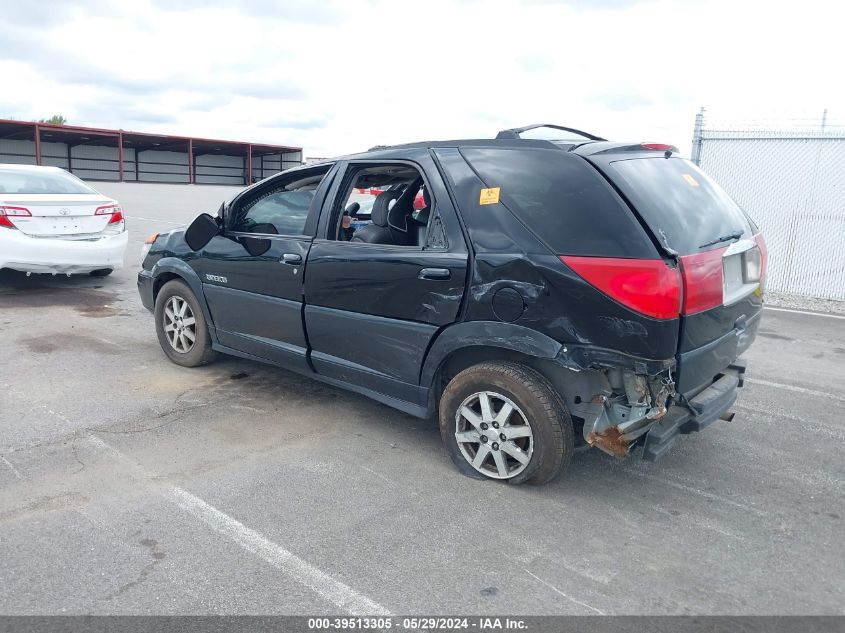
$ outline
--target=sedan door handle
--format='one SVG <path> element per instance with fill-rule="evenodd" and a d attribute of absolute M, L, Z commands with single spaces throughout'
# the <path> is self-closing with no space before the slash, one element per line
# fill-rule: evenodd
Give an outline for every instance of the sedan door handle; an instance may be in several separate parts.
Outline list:
<path fill-rule="evenodd" d="M 302 256 L 298 254 L 292 253 L 285 253 L 282 257 L 282 262 L 286 264 L 297 265 L 302 263 Z"/>
<path fill-rule="evenodd" d="M 443 268 L 424 268 L 420 270 L 418 277 L 419 279 L 434 280 L 449 280 L 451 277 L 451 273 L 449 269 Z"/>

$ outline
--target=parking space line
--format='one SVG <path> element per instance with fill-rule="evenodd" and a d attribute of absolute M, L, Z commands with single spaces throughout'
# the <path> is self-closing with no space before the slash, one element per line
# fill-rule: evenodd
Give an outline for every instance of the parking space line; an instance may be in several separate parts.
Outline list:
<path fill-rule="evenodd" d="M 191 493 L 175 485 L 165 485 L 161 490 L 162 497 L 175 504 L 236 544 L 259 557 L 281 571 L 291 579 L 313 591 L 336 606 L 352 615 L 374 615 L 387 616 L 391 615 L 389 610 L 314 566 Z M 90 435 L 89 440 L 98 447 L 111 453 L 148 477 L 154 476 L 132 459 L 94 435 Z"/>
<path fill-rule="evenodd" d="M 621 466 L 621 470 L 626 472 L 643 478 L 667 485 L 686 492 L 696 494 L 708 499 L 736 507 L 761 517 L 766 517 L 768 513 L 752 506 L 737 502 L 717 494 L 712 493 L 663 477 L 640 471 L 628 466 Z"/>
<path fill-rule="evenodd" d="M 132 219 L 146 221 L 155 222 L 159 222 L 178 225 L 184 225 L 187 223 L 185 222 L 171 221 L 160 219 L 147 218 L 138 216 L 125 215 L 124 217 L 128 219 Z"/>
<path fill-rule="evenodd" d="M 539 582 L 565 598 L 576 604 L 584 607 L 600 615 L 607 615 L 606 613 L 588 604 L 571 597 L 546 581 L 540 578 L 528 570 L 523 570 L 530 576 Z"/>
<path fill-rule="evenodd" d="M 828 398 L 843 402 L 845 402 L 845 397 L 838 396 L 834 394 L 792 385 L 754 378 L 744 378 L 745 382 L 752 384 L 756 384 L 794 392 L 821 398 Z"/>
<path fill-rule="evenodd" d="M 766 305 L 764 309 L 778 312 L 782 312 L 816 316 L 837 319 L 845 319 L 845 315 L 831 314 L 793 309 L 772 307 Z"/>
<path fill-rule="evenodd" d="M 22 479 L 22 475 L 20 473 L 4 456 L 0 455 L 0 458 L 12 472 L 17 479 Z"/>

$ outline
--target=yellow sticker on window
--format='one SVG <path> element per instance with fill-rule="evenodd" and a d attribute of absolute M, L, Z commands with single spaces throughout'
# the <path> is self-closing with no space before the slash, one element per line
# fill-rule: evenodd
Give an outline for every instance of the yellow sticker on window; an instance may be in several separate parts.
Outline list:
<path fill-rule="evenodd" d="M 700 185 L 699 184 L 692 175 L 688 174 L 682 174 L 682 176 L 689 186 L 693 187 L 697 187 Z"/>
<path fill-rule="evenodd" d="M 500 187 L 495 187 L 493 188 L 489 188 L 481 189 L 480 196 L 479 205 L 486 205 L 499 203 L 500 193 Z"/>

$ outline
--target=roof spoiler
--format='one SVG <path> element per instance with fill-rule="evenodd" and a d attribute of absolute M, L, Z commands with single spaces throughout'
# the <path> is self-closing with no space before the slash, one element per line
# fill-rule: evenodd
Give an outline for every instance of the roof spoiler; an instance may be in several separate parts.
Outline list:
<path fill-rule="evenodd" d="M 497 134 L 496 139 L 519 139 L 521 134 L 527 131 L 538 128 L 550 128 L 573 133 L 593 141 L 603 141 L 608 140 L 577 129 L 551 124 L 534 124 L 522 127 L 503 130 Z"/>

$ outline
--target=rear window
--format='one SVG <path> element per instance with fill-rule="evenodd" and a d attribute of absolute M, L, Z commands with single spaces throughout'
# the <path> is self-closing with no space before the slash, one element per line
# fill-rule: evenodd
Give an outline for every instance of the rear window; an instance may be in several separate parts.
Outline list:
<path fill-rule="evenodd" d="M 490 148 L 465 148 L 460 151 L 487 187 L 500 187 L 500 201 L 557 254 L 612 257 L 647 258 L 656 256 L 654 246 L 628 207 L 596 169 L 581 157 L 558 150 Z"/>
<path fill-rule="evenodd" d="M 85 183 L 69 173 L 63 171 L 10 169 L 0 169 L 0 193 L 15 194 L 93 194 L 98 192 L 88 187 Z"/>
<path fill-rule="evenodd" d="M 627 197 L 658 239 L 680 254 L 689 254 L 726 245 L 730 240 L 709 246 L 703 245 L 738 231 L 745 237 L 750 237 L 754 229 L 744 212 L 721 187 L 687 159 L 656 157 L 610 161 L 609 176 Z"/>

